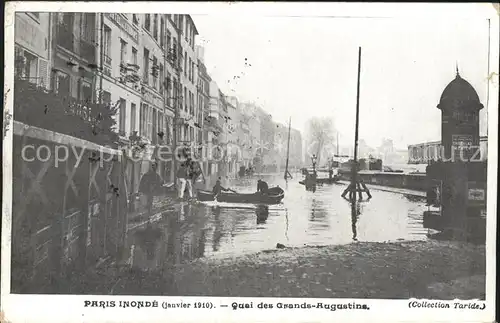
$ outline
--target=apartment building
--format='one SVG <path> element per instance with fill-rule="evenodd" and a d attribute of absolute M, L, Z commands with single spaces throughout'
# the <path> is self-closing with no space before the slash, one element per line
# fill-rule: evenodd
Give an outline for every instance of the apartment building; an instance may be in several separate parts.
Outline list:
<path fill-rule="evenodd" d="M 197 97 L 197 80 L 198 76 L 197 67 L 197 58 L 195 48 L 195 37 L 199 34 L 191 17 L 187 15 L 174 14 L 168 15 L 168 21 L 172 24 L 173 28 L 169 28 L 167 31 L 171 38 L 175 60 L 177 64 L 176 76 L 174 77 L 172 97 L 178 108 L 178 119 L 176 124 L 178 144 L 188 145 L 192 142 L 197 142 L 198 131 L 201 127 L 198 122 Z"/>
<path fill-rule="evenodd" d="M 257 109 L 258 109 L 256 105 L 251 103 L 242 103 L 240 105 L 243 116 L 244 124 L 248 124 L 248 130 L 249 136 L 248 140 L 249 152 L 248 160 L 249 158 L 249 164 L 254 165 L 258 163 L 257 156 L 260 146 L 260 119 L 258 118 Z M 244 127 L 244 125 L 241 126 Z"/>
<path fill-rule="evenodd" d="M 198 74 L 197 83 L 197 90 L 198 124 L 201 128 L 198 132 L 198 143 L 204 145 L 207 150 L 209 145 L 211 142 L 217 129 L 214 125 L 210 116 L 210 83 L 212 80 L 208 72 L 204 63 L 204 48 L 198 45 L 196 49 L 197 55 Z M 212 175 L 209 172 L 209 163 L 206 159 L 203 164 L 203 168 L 204 174 Z"/>
<path fill-rule="evenodd" d="M 239 168 L 239 164 L 241 160 L 241 155 L 239 143 L 240 140 L 238 135 L 239 135 L 238 129 L 240 116 L 239 115 L 239 103 L 237 98 L 233 96 L 225 96 L 226 104 L 228 111 L 227 119 L 225 125 L 227 137 L 227 156 L 228 174 L 232 176 L 236 175 Z"/>
<path fill-rule="evenodd" d="M 52 40 L 51 45 L 53 53 L 52 57 L 51 82 L 51 88 L 56 91 L 59 95 L 73 98 L 83 101 L 93 101 L 97 99 L 95 88 L 99 81 L 97 48 L 96 44 L 97 17 L 97 13 L 51 13 L 51 30 Z"/>
<path fill-rule="evenodd" d="M 209 100 L 210 98 L 209 89 L 211 78 L 208 72 L 204 63 L 204 48 L 200 46 L 197 46 L 196 49 L 198 72 L 197 83 L 197 106 L 198 110 L 197 119 L 197 124 L 202 128 L 198 130 L 198 143 L 202 144 L 206 144 L 208 141 L 208 131 L 206 130 L 204 121 L 209 114 Z"/>
<path fill-rule="evenodd" d="M 99 61 L 101 61 L 102 71 L 102 78 L 97 86 L 97 92 L 102 91 L 103 102 L 107 103 L 111 103 L 118 106 L 117 125 L 121 141 L 128 142 L 128 138 L 133 135 L 138 135 L 139 131 L 139 127 L 141 100 L 141 86 L 139 73 L 142 65 L 139 60 L 139 51 L 141 47 L 140 27 L 132 21 L 132 14 L 108 13 L 98 14 L 97 20 L 99 21 L 98 35 L 99 43 L 103 46 L 99 49 Z"/>
<path fill-rule="evenodd" d="M 165 117 L 165 75 L 164 56 L 166 44 L 165 43 L 165 26 L 161 29 L 162 20 L 165 25 L 165 21 L 164 15 L 154 14 L 133 14 L 133 20 L 140 26 L 140 30 L 142 42 L 139 52 L 139 60 L 142 64 L 140 77 L 141 81 L 141 99 L 139 128 L 141 137 L 146 138 L 152 145 L 163 144 L 165 137 L 166 128 Z"/>
<path fill-rule="evenodd" d="M 51 14 L 47 13 L 25 12 L 27 13 L 16 13 L 15 20 L 15 70 L 16 76 L 43 87 L 50 88 L 51 52 L 51 48 L 50 44 L 51 34 L 50 24 Z"/>

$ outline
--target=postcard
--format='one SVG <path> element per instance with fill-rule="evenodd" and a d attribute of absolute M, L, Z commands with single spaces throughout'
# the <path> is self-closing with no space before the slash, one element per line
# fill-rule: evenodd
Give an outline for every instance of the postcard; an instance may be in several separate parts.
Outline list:
<path fill-rule="evenodd" d="M 408 3 L 150 2 L 10 2 L 6 4 L 4 82 L 1 322 L 494 322 L 495 305 L 499 27 L 499 4 Z"/>

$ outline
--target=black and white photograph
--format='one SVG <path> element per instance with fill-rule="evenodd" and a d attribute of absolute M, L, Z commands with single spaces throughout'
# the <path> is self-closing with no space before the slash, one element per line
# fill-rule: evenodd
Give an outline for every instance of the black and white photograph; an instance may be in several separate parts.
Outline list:
<path fill-rule="evenodd" d="M 156 2 L 36 3 L 16 3 L 7 8 L 6 21 L 3 144 L 2 280 L 2 321 L 35 322 L 43 309 L 44 321 L 57 322 L 65 312 L 72 321 L 97 319 L 109 322 L 140 322 L 133 317 L 181 321 L 193 315 L 230 322 L 254 319 L 328 321 L 371 317 L 376 312 L 380 321 L 403 320 L 493 321 L 495 298 L 499 26 L 499 3 L 467 4 L 316 4 L 316 8 L 299 3 L 189 3 Z M 18 308 L 21 300 L 36 296 L 28 307 Z M 382 310 L 376 301 L 389 301 Z"/>

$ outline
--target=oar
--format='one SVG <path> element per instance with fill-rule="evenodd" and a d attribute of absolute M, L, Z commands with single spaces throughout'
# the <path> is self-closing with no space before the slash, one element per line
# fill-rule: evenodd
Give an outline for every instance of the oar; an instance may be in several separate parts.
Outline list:
<path fill-rule="evenodd" d="M 227 190 L 237 194 L 239 193 L 233 190 L 228 188 Z"/>

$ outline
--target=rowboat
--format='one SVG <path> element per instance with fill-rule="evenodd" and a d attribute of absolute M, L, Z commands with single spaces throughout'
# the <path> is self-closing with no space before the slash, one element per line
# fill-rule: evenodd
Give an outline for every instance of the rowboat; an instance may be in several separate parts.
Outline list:
<path fill-rule="evenodd" d="M 213 192 L 204 190 L 198 190 L 198 199 L 201 201 L 212 201 L 217 200 L 218 202 L 235 203 L 263 204 L 279 204 L 284 197 L 284 191 L 278 187 L 270 188 L 266 194 L 260 193 L 249 193 L 245 194 L 241 193 L 226 192 L 222 192 L 215 198 Z"/>

